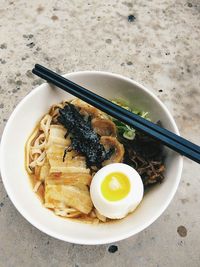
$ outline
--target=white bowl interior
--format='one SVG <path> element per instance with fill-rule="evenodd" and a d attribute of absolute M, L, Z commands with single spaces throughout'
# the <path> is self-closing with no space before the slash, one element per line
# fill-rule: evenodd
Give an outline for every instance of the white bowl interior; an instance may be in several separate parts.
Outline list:
<path fill-rule="evenodd" d="M 53 87 L 45 83 L 35 89 L 21 101 L 11 116 L 7 124 L 2 137 L 1 148 L 1 171 L 4 184 L 9 196 L 16 207 L 25 218 L 36 227 L 42 231 L 54 237 L 70 242 L 82 244 L 99 244 L 108 243 L 120 240 L 135 234 L 145 228 L 158 218 L 168 205 L 173 197 L 178 186 L 180 179 L 182 167 L 182 157 L 167 149 L 165 181 L 160 185 L 154 186 L 145 196 L 141 204 L 134 213 L 131 214 L 124 219 L 117 222 L 97 225 L 85 224 L 55 216 L 52 212 L 45 208 L 32 190 L 30 182 L 24 166 L 24 147 L 27 139 L 36 124 L 43 114 L 47 112 L 50 106 L 63 100 L 72 98 L 72 96 L 61 90 Z M 133 106 L 150 112 L 151 117 L 154 121 L 161 120 L 164 127 L 178 134 L 178 131 L 175 122 L 163 104 L 153 95 L 143 87 L 135 82 L 117 75 L 100 72 L 79 72 L 66 75 L 64 76 L 107 98 L 121 98 L 126 100 Z"/>

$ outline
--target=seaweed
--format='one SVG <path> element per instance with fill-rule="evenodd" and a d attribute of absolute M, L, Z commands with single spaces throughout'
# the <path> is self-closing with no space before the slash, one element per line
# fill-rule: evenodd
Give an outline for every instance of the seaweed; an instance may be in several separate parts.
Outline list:
<path fill-rule="evenodd" d="M 58 122 L 62 124 L 67 130 L 67 134 L 71 133 L 71 148 L 83 154 L 86 158 L 87 166 L 101 166 L 103 161 L 109 159 L 113 152 L 113 150 L 106 151 L 104 147 L 100 142 L 100 138 L 93 130 L 91 124 L 91 119 L 90 117 L 86 119 L 79 112 L 73 104 L 67 103 L 64 108 L 59 110 Z"/>

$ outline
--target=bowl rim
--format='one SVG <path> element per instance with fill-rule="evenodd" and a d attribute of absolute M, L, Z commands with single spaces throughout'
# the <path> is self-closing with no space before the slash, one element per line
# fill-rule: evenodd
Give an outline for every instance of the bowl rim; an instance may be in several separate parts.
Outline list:
<path fill-rule="evenodd" d="M 183 157 L 179 154 L 176 159 L 177 163 L 177 173 L 176 182 L 166 200 L 164 205 L 158 209 L 154 216 L 147 222 L 142 225 L 142 227 L 139 227 L 135 230 L 124 233 L 120 233 L 114 238 L 110 238 L 104 237 L 100 239 L 93 241 L 81 238 L 81 239 L 64 236 L 58 233 L 53 232 L 43 225 L 39 224 L 35 218 L 34 218 L 22 208 L 20 204 L 15 197 L 11 192 L 7 183 L 6 175 L 6 171 L 2 163 L 4 154 L 3 146 L 5 138 L 9 129 L 9 126 L 12 122 L 15 116 L 15 115 L 27 99 L 31 98 L 35 94 L 46 84 L 45 82 L 31 90 L 17 105 L 11 114 L 4 128 L 2 135 L 0 146 L 0 170 L 3 183 L 7 193 L 10 199 L 15 207 L 22 216 L 30 223 L 35 227 L 46 234 L 63 241 L 72 243 L 76 244 L 89 245 L 95 245 L 106 244 L 115 242 L 120 241 L 127 238 L 132 236 L 144 230 L 160 217 L 162 213 L 166 210 L 173 198 L 177 190 L 181 177 L 182 170 L 183 166 Z M 68 77 L 70 80 L 70 76 L 89 75 L 97 75 L 110 76 L 127 82 L 133 85 L 138 87 L 155 100 L 161 107 L 166 113 L 175 133 L 180 136 L 178 128 L 173 117 L 167 108 L 157 96 L 151 91 L 136 81 L 122 75 L 115 73 L 103 71 L 83 71 L 71 72 L 63 75 L 64 77 Z"/>

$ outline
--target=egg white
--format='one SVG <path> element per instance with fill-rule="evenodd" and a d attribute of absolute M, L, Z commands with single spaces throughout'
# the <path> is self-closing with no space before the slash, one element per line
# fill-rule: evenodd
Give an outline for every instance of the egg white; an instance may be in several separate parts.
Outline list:
<path fill-rule="evenodd" d="M 135 210 L 142 200 L 144 192 L 143 182 L 140 176 L 136 170 L 130 166 L 126 164 L 120 163 L 114 163 L 106 166 L 99 170 L 95 175 L 92 180 L 90 188 L 90 193 L 92 201 L 95 207 L 99 212 L 101 214 L 111 219 L 120 219 L 124 217 L 129 213 Z M 101 186 L 102 182 L 108 174 L 113 172 L 120 172 L 124 174 L 128 177 L 130 184 L 130 190 L 127 196 L 121 200 L 115 201 L 110 201 L 104 198 L 101 191 Z"/>

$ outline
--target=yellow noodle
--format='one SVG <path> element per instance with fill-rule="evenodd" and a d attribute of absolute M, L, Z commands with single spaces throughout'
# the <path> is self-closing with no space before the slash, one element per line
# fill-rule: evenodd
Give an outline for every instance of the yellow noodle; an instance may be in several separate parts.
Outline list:
<path fill-rule="evenodd" d="M 39 188 L 42 183 L 41 181 L 38 181 L 35 185 L 33 189 L 34 192 L 37 192 Z"/>
<path fill-rule="evenodd" d="M 96 224 L 100 222 L 106 222 L 106 217 L 98 213 L 92 204 L 89 192 L 89 187 L 92 177 L 97 170 L 88 169 L 86 166 L 86 159 L 74 150 L 67 152 L 65 158 L 63 158 L 65 149 L 67 149 L 71 144 L 70 134 L 65 138 L 67 130 L 56 121 L 59 114 L 59 109 L 64 107 L 68 102 L 64 101 L 55 105 L 50 108 L 49 113 L 45 114 L 29 138 L 26 144 L 26 151 L 25 164 L 27 172 L 34 178 L 34 186 L 33 191 L 39 193 L 39 191 L 43 191 L 42 195 L 44 204 L 44 206 L 54 211 L 55 214 L 62 217 L 71 218 L 77 218 L 89 223 Z M 83 113 L 93 114 L 93 118 L 105 117 L 105 114 L 79 100 L 73 101 Z"/>
<path fill-rule="evenodd" d="M 39 132 L 38 126 L 31 135 L 28 140 L 26 144 L 26 159 L 25 166 L 26 164 L 26 169 L 29 174 L 33 173 L 33 171 L 31 170 L 29 166 L 30 164 L 30 151 L 31 145 L 33 141 L 37 136 Z"/>

